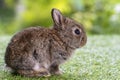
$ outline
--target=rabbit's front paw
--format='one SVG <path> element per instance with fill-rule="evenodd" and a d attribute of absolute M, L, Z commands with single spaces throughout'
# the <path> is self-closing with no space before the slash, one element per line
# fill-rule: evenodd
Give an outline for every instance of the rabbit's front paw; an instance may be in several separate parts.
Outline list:
<path fill-rule="evenodd" d="M 54 72 L 55 75 L 59 75 L 63 74 L 63 72 L 59 70 L 59 71 Z"/>
<path fill-rule="evenodd" d="M 54 75 L 54 74 L 57 75 L 61 75 L 63 72 L 59 70 L 59 65 L 53 64 L 52 66 L 51 64 L 50 70 L 49 68 L 50 73 Z"/>

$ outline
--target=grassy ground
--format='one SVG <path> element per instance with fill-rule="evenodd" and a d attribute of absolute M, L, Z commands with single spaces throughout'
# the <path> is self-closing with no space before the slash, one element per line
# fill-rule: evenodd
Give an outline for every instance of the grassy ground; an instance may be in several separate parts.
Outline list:
<path fill-rule="evenodd" d="M 65 71 L 64 72 L 64 74 L 60 76 L 52 76 L 48 78 L 28 78 L 19 76 L 15 76 L 11 75 L 8 71 L 5 71 L 4 64 L 4 55 L 5 49 L 10 38 L 9 36 L 1 36 L 0 39 L 0 80 L 120 80 L 120 36 L 118 35 L 110 35 L 102 36 L 104 35 L 101 35 L 97 36 L 88 36 L 88 41 L 85 47 L 80 49 L 76 50 L 75 54 L 73 55 L 69 61 L 62 65 L 61 66 L 61 70 Z"/>

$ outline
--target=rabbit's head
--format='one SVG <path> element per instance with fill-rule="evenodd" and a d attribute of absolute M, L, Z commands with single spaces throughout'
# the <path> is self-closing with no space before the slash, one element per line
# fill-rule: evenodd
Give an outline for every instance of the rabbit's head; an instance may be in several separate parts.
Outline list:
<path fill-rule="evenodd" d="M 70 47 L 75 49 L 83 46 L 86 44 L 87 40 L 86 31 L 85 33 L 84 28 L 82 24 L 80 24 L 74 20 L 71 19 L 63 16 L 61 12 L 57 9 L 52 9 L 52 14 L 51 12 L 54 23 L 54 25 L 53 29 L 57 30 L 58 33 L 60 38 L 61 38 L 64 43 Z"/>

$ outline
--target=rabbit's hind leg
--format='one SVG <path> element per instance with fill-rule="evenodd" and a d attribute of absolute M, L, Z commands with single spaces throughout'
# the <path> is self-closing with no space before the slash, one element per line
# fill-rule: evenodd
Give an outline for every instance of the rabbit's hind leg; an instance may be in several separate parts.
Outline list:
<path fill-rule="evenodd" d="M 44 67 L 40 66 L 39 63 L 35 63 L 35 64 L 32 69 L 22 69 L 24 70 L 21 69 L 17 70 L 17 73 L 23 76 L 30 77 L 49 77 L 50 75 L 49 71 Z"/>
<path fill-rule="evenodd" d="M 42 68 L 38 71 L 32 70 L 17 70 L 18 74 L 22 75 L 20 76 L 33 77 L 49 77 L 50 75 L 50 74 L 46 69 Z"/>

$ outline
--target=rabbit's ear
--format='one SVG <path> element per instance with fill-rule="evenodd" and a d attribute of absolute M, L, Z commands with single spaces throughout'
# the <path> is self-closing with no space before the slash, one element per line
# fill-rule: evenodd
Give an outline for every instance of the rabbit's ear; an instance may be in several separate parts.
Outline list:
<path fill-rule="evenodd" d="M 52 15 L 53 20 L 56 26 L 60 26 L 64 24 L 64 20 L 65 18 L 62 14 L 58 9 L 53 8 L 51 13 Z"/>

